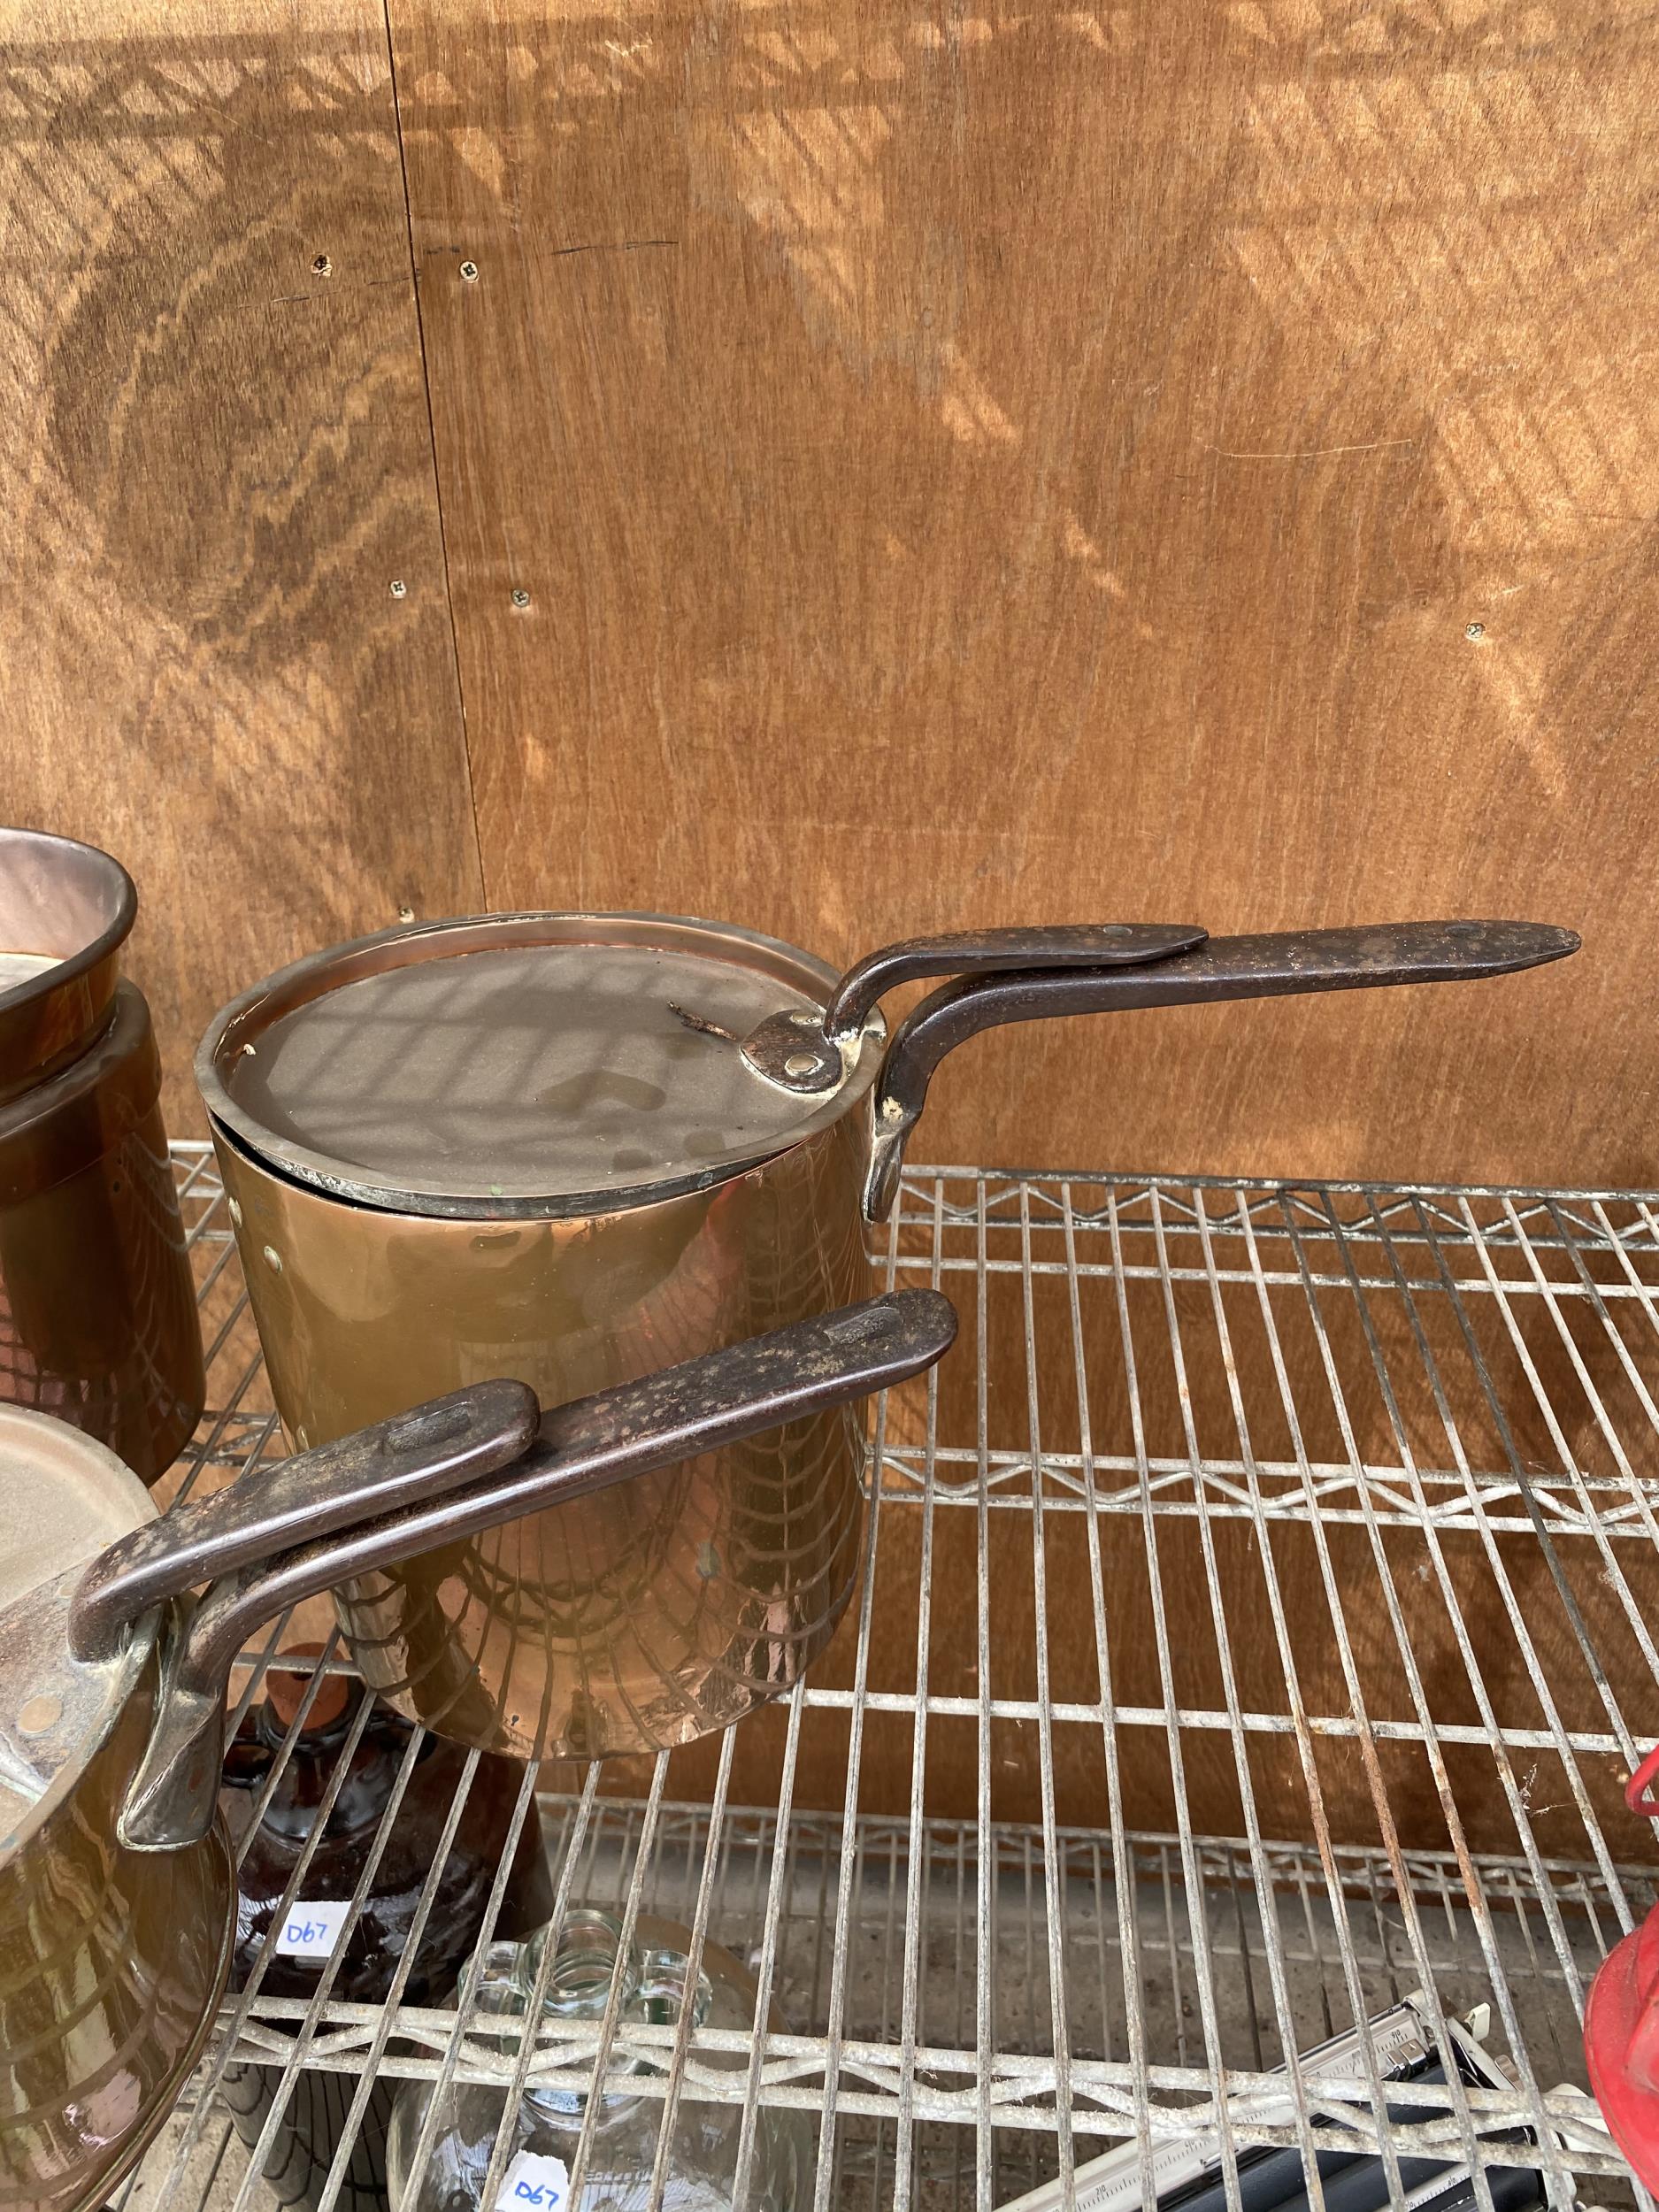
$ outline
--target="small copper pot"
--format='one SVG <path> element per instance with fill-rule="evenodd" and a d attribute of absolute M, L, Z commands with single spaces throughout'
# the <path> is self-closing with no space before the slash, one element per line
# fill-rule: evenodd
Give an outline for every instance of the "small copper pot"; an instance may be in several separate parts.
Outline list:
<path fill-rule="evenodd" d="M 300 1448 L 385 1416 L 430 1393 L 505 1370 L 551 1402 L 838 1305 L 866 1287 L 865 1229 L 892 1205 L 905 1141 L 941 1056 L 979 1027 L 1057 1014 L 1497 974 L 1573 951 L 1571 933 L 1522 924 L 1444 923 L 1216 940 L 1191 926 L 1103 924 L 973 933 L 884 948 L 841 976 L 801 950 L 733 926 L 659 915 L 480 917 L 389 932 L 305 959 L 245 993 L 214 1020 L 196 1060 L 279 1411 Z M 864 1513 L 862 1429 L 839 1410 L 511 1526 L 335 1591 L 367 1679 L 410 1717 L 481 1750 L 586 1759 L 668 1747 L 729 1724 L 793 1685 L 828 1640 L 855 1587 Z M 888 1040 L 877 1001 L 895 984 L 949 975 Z"/>
<path fill-rule="evenodd" d="M 364 1575 L 544 1509 L 558 1497 L 601 1494 L 703 1447 L 724 1446 L 914 1374 L 936 1360 L 955 1333 L 955 1312 L 938 1293 L 910 1290 L 690 1363 L 544 1415 L 522 1383 L 496 1379 L 312 1453 L 266 1465 L 163 1517 L 111 1453 L 41 1416 L 0 1407 L 0 2212 L 87 2212 L 107 2200 L 165 2116 L 209 2031 L 234 1942 L 236 1883 L 219 1799 L 229 1671 L 260 1624 L 346 1574 Z"/>
<path fill-rule="evenodd" d="M 115 971 L 136 904 L 131 881 L 117 862 L 93 848 L 31 832 L 0 830 L 0 952 L 51 956 L 51 964 L 0 991 L 0 1397 L 58 1416 L 108 1445 L 147 1483 L 160 1477 L 191 1435 L 204 1403 L 205 1379 L 193 1281 L 159 1106 L 161 1068 L 143 995 Z"/>

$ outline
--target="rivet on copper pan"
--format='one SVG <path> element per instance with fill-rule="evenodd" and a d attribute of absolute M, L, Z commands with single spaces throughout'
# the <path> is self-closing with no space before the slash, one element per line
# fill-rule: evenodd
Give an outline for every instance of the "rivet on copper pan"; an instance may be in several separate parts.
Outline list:
<path fill-rule="evenodd" d="M 273 1246 L 265 1245 L 263 1248 L 263 1256 L 273 1271 L 280 1273 L 283 1263 L 280 1254 Z"/>
<path fill-rule="evenodd" d="M 17 1724 L 21 1733 L 31 1736 L 41 1734 L 53 1726 L 62 1714 L 62 1699 L 52 1694 L 41 1694 L 31 1697 L 19 1709 Z"/>
<path fill-rule="evenodd" d="M 785 1073 L 792 1077 L 800 1078 L 813 1072 L 818 1065 L 817 1057 L 809 1054 L 793 1054 L 787 1056 L 783 1064 Z"/>
<path fill-rule="evenodd" d="M 239 1229 L 242 1224 L 242 1212 L 238 1200 L 233 1196 L 228 1201 L 228 1210 L 233 1225 Z"/>

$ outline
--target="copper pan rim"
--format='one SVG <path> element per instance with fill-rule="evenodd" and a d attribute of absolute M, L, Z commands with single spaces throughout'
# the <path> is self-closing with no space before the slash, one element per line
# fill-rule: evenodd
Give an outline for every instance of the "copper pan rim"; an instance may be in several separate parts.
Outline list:
<path fill-rule="evenodd" d="M 15 932 L 0 915 L 0 949 L 50 955 L 52 966 L 0 992 L 0 1034 L 9 1063 L 0 1079 L 0 1097 L 9 1096 L 54 1072 L 93 1043 L 112 1018 L 119 954 L 137 919 L 138 895 L 133 879 L 120 862 L 100 847 L 50 832 L 0 826 L 0 865 L 22 908 L 34 913 L 34 925 L 25 932 L 37 941 L 6 945 L 3 940 Z M 39 898 L 20 886 L 55 876 L 60 880 L 62 902 L 55 890 L 41 911 Z"/>
<path fill-rule="evenodd" d="M 0 1872 L 27 1849 L 35 1837 L 80 1786 L 86 1769 L 118 1724 L 143 1671 L 155 1650 L 160 1629 L 162 1609 L 157 1607 L 134 1628 L 114 1668 L 109 1704 L 96 1729 L 77 1745 L 74 1758 L 65 1763 L 40 1797 L 32 1801 L 24 1817 L 0 1842 Z"/>
<path fill-rule="evenodd" d="M 279 1134 L 238 1102 L 227 1078 L 237 1056 L 289 1013 L 342 985 L 388 969 L 492 947 L 556 942 L 660 942 L 743 960 L 826 1002 L 839 977 L 835 968 L 784 941 L 732 924 L 644 910 L 597 910 L 460 917 L 402 926 L 308 956 L 250 987 L 215 1014 L 196 1053 L 195 1073 L 215 1137 L 278 1180 L 372 1213 L 483 1222 L 580 1219 L 623 1212 L 719 1187 L 767 1165 L 839 1120 L 868 1094 L 879 1073 L 886 1033 L 878 1015 L 871 1025 L 872 1043 L 841 1087 L 801 1118 L 786 1142 L 743 1151 L 695 1171 L 623 1187 L 528 1196 L 455 1196 L 436 1176 L 396 1190 L 359 1180 L 346 1163 Z"/>
<path fill-rule="evenodd" d="M 98 1724 L 77 1742 L 73 1756 L 65 1759 L 14 1827 L 0 1839 L 0 1872 L 21 1854 L 80 1785 L 84 1773 L 121 1718 L 158 1641 L 163 1608 L 155 1606 L 133 1624 L 118 1653 L 109 1662 L 104 1707 Z M 10 1428 L 14 1438 L 46 1437 L 56 1449 L 101 1463 L 100 1480 L 111 1486 L 129 1509 L 135 1526 L 152 1516 L 156 1508 L 143 1482 L 111 1449 L 99 1440 L 35 1409 L 0 1401 L 0 1441 Z"/>

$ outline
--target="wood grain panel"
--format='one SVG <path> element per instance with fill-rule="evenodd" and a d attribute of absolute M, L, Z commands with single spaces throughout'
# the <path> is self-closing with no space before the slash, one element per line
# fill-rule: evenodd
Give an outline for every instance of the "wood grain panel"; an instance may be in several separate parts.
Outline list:
<path fill-rule="evenodd" d="M 0 816 L 91 838 L 119 854 L 138 879 L 142 905 L 131 968 L 151 997 L 169 1071 L 168 1111 L 175 1132 L 200 1124 L 189 1056 L 211 1011 L 234 990 L 300 951 L 417 913 L 475 907 L 481 891 L 454 664 L 384 20 L 368 0 L 215 7 L 211 37 L 184 27 L 199 12 L 66 4 L 6 8 L 0 135 Z"/>
<path fill-rule="evenodd" d="M 395 0 L 395 43 L 486 872 L 491 904 L 654 905 L 744 918 L 840 958 L 910 930 L 1043 915 L 1188 918 L 1220 929 L 1426 912 L 1520 911 L 1582 926 L 1588 949 L 1573 969 L 1517 983 L 1313 1005 L 1161 1013 L 979 1041 L 945 1074 L 918 1144 L 928 1157 L 1497 1178 L 1651 1179 L 1654 948 L 1645 920 L 1654 828 L 1653 276 L 1639 129 L 1659 87 L 1651 29 L 1596 5 L 1417 11 L 1302 4 L 949 12 L 849 0 L 684 7 Z"/>
<path fill-rule="evenodd" d="M 840 958 L 911 931 L 1042 917 L 1193 918 L 1221 930 L 1425 913 L 1521 912 L 1580 926 L 1587 949 L 1571 967 L 1497 986 L 1138 1016 L 979 1040 L 943 1072 L 917 1148 L 926 1157 L 1284 1172 L 1651 1183 L 1655 953 L 1647 919 L 1655 829 L 1655 277 L 1640 124 L 1659 90 L 1652 27 L 1604 6 L 1397 9 L 1298 0 L 997 12 L 847 0 L 685 6 L 531 0 L 393 0 L 394 49 L 487 889 L 492 906 L 647 905 L 741 918 Z M 1190 1526 L 1161 1549 L 1179 1694 L 1213 1705 L 1222 1692 L 1202 1563 Z M 1315 1555 L 1294 1531 L 1279 1562 L 1309 1696 L 1328 1712 L 1345 1697 Z M 936 1686 L 972 1694 L 975 1560 L 957 1520 L 935 1562 Z M 1128 1697 L 1158 1703 L 1143 1552 L 1113 1524 L 1108 1578 Z M 1371 1693 L 1396 1710 L 1403 1692 L 1371 1561 L 1346 1530 L 1333 1561 Z M 1029 1530 L 1008 1525 L 992 1544 L 998 1685 L 1032 1678 Z M 1254 1696 L 1283 1700 L 1261 1623 L 1262 1567 L 1236 1524 L 1217 1543 Z M 1051 1569 L 1055 1667 L 1087 1697 L 1094 1663 L 1087 1576 L 1075 1552 Z M 1350 1742 L 1319 1750 L 1337 1832 L 1375 1839 L 1370 1789 Z M 1168 1751 L 1143 1728 L 1125 1754 L 1132 1818 L 1172 1817 Z M 1224 1737 L 1186 1776 L 1200 1823 L 1237 1830 L 1238 1776 Z M 1395 1746 L 1385 1756 L 1408 1835 L 1445 1839 L 1427 1766 Z M 930 1733 L 931 1801 L 972 1805 L 972 1725 Z M 873 1801 L 908 1801 L 909 1731 L 880 1721 L 864 1745 Z M 1309 1809 L 1286 1741 L 1254 1750 L 1261 1801 L 1295 1832 Z M 1034 1749 L 1010 1728 L 993 1751 L 998 1808 L 1034 1814 Z M 1017 1423 L 1027 1387 L 1018 1326 L 995 1335 L 990 1417 Z M 1103 1818 L 1103 1767 L 1072 1732 L 1060 1763 L 1072 1817 Z M 1529 1694 L 1473 1560 L 1457 1564 L 1516 1710 Z M 1426 1655 L 1455 1689 L 1453 1631 L 1432 1593 L 1405 1594 Z M 1513 1840 L 1494 1776 L 1463 1763 L 1458 1782 L 1484 1840 Z M 781 1729 L 756 1722 L 739 1752 L 745 1786 L 771 1788 Z M 1071 1354 L 1060 1340 L 1038 1363 L 1042 1402 L 1064 1404 Z M 902 1671 L 898 1604 L 879 1606 L 876 1666 Z M 898 1514 L 893 1592 L 914 1575 L 915 1521 Z M 1173 1376 L 1146 1378 L 1149 1421 L 1176 1422 Z M 841 1801 L 834 1763 L 803 1782 L 811 1802 Z M 1299 1386 L 1318 1369 L 1306 1326 L 1293 1352 Z"/>

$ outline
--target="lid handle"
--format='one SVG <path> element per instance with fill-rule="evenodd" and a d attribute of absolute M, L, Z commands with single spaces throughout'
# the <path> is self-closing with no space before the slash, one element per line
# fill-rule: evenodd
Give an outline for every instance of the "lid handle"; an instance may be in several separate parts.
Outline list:
<path fill-rule="evenodd" d="M 964 977 L 929 995 L 901 1025 L 887 1050 L 875 1091 L 875 1140 L 864 1200 L 866 1219 L 883 1220 L 891 1208 L 909 1133 L 920 1115 L 933 1073 L 945 1055 L 967 1038 L 994 1025 L 1073 1014 L 1435 981 L 1471 979 L 1517 972 L 1571 955 L 1581 941 L 1571 929 L 1522 921 L 1424 921 L 1420 922 L 1212 938 L 1154 964 L 1070 971 L 1050 968 L 982 979 Z"/>
<path fill-rule="evenodd" d="M 1113 967 L 1157 962 L 1200 945 L 1207 933 L 1196 926 L 1110 923 L 1032 926 L 954 933 L 906 941 L 879 949 L 857 962 L 836 983 L 820 1018 L 801 1010 L 768 1016 L 741 1042 L 742 1057 L 752 1070 L 780 1087 L 805 1095 L 833 1090 L 843 1079 L 842 1047 L 855 1045 L 881 995 L 905 982 L 934 976 L 987 977 L 1015 971 Z"/>
<path fill-rule="evenodd" d="M 995 974 L 1020 969 L 1139 964 L 1160 960 L 1202 944 L 1208 933 L 1195 926 L 1096 923 L 957 932 L 898 942 L 864 956 L 840 979 L 825 1010 L 821 1028 L 830 1041 L 855 1040 L 879 999 L 902 983 L 933 976 Z"/>
<path fill-rule="evenodd" d="M 807 1320 L 548 1412 L 526 1450 L 506 1464 L 486 1450 L 445 1486 L 381 1511 L 384 1487 L 354 1488 L 330 1509 L 332 1532 L 235 1566 L 187 1611 L 167 1654 L 159 1717 L 117 1824 L 129 1847 L 166 1849 L 199 1839 L 211 1825 L 222 1750 L 227 1685 L 232 1666 L 258 1625 L 292 1604 L 354 1577 L 528 1514 L 885 1388 L 931 1366 L 954 1340 L 957 1319 L 949 1301 L 933 1290 L 902 1290 Z M 517 1394 L 535 1402 L 522 1384 L 479 1385 L 398 1421 L 438 1419 L 454 1466 L 452 1418 L 459 1408 L 475 1440 L 488 1430 L 502 1451 L 517 1431 Z M 384 1463 L 392 1423 L 329 1447 L 337 1481 Z M 309 1490 L 321 1451 L 286 1463 Z M 104 1591 L 120 1584 L 119 1572 L 99 1584 Z M 177 1515 L 150 1525 L 161 1535 Z"/>

